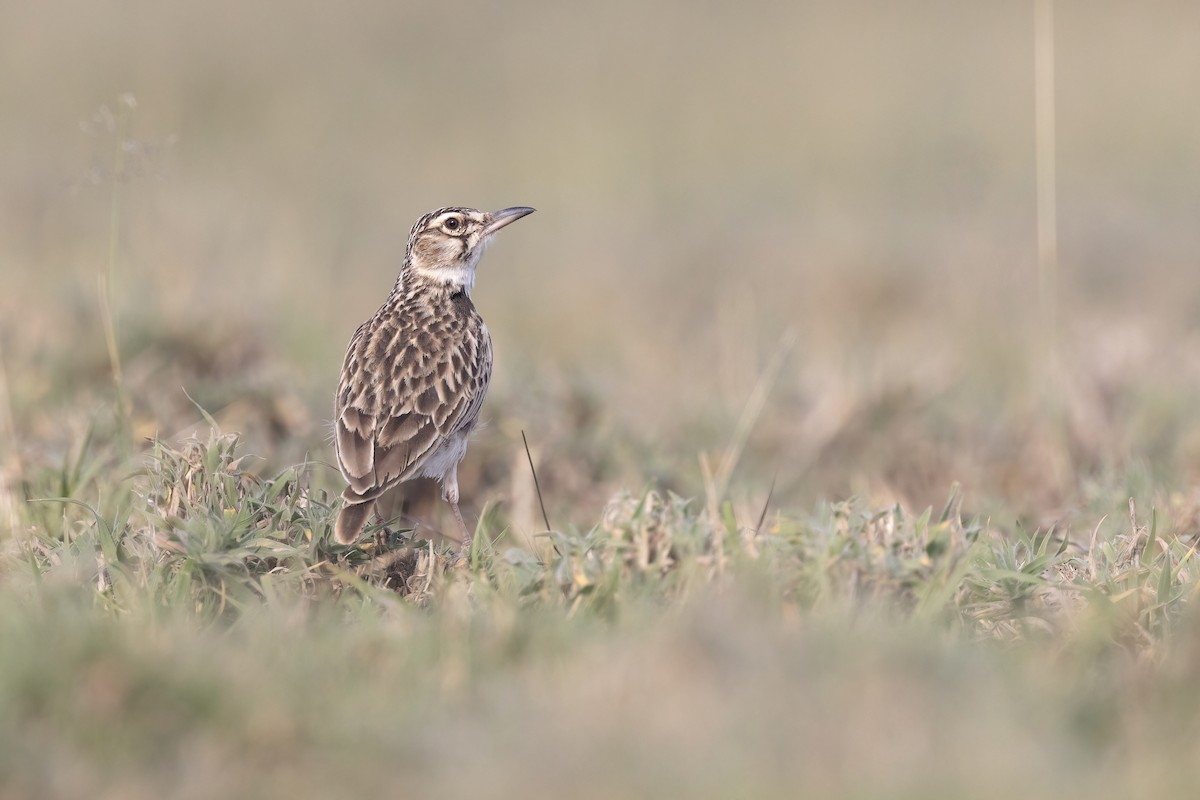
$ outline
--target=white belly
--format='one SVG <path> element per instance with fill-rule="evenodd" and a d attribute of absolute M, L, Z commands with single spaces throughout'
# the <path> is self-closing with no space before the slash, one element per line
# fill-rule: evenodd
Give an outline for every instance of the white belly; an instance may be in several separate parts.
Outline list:
<path fill-rule="evenodd" d="M 467 434 L 458 432 L 448 439 L 438 444 L 425 460 L 420 469 L 418 476 L 436 478 L 441 480 L 459 464 L 465 455 L 467 447 Z"/>

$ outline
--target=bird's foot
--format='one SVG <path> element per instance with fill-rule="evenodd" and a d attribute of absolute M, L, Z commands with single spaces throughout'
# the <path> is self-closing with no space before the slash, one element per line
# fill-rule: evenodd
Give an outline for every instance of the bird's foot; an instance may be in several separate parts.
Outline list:
<path fill-rule="evenodd" d="M 469 564 L 471 559 L 472 547 L 472 538 L 468 535 L 462 540 L 455 557 L 455 562 L 464 561 Z"/>

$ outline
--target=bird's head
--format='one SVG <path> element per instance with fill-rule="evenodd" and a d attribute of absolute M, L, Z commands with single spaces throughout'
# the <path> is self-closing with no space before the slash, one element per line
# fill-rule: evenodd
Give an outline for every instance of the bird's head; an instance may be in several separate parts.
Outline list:
<path fill-rule="evenodd" d="M 427 213 L 418 220 L 412 229 L 408 242 L 405 263 L 407 271 L 417 278 L 455 289 L 463 288 L 469 293 L 474 284 L 476 267 L 484 250 L 496 232 L 511 223 L 534 212 L 532 207 L 512 207 L 493 212 L 483 212 L 475 209 L 456 207 L 446 207 Z"/>

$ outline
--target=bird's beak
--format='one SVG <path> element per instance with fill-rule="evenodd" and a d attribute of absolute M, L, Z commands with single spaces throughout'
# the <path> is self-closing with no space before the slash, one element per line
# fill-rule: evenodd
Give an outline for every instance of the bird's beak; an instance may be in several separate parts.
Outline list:
<path fill-rule="evenodd" d="M 484 235 L 488 237 L 511 223 L 534 212 L 536 209 L 529 207 L 510 207 L 492 213 L 490 221 L 484 229 Z"/>

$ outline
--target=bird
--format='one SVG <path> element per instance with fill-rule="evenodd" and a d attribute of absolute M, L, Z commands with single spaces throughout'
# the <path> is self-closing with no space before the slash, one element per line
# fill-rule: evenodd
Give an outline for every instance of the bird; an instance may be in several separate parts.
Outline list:
<path fill-rule="evenodd" d="M 472 540 L 459 508 L 458 466 L 466 454 L 468 437 L 477 423 L 493 369 L 491 334 L 472 301 L 477 267 L 484 250 L 498 231 L 536 210 L 522 205 L 491 212 L 462 207 L 443 207 L 422 215 L 412 227 L 399 274 L 384 304 L 356 329 L 348 344 L 334 400 L 333 439 L 339 468 L 347 484 L 334 526 L 335 541 L 346 546 L 357 541 L 378 498 L 395 485 L 420 477 L 436 478 L 461 530 L 463 551 L 468 550 Z"/>

